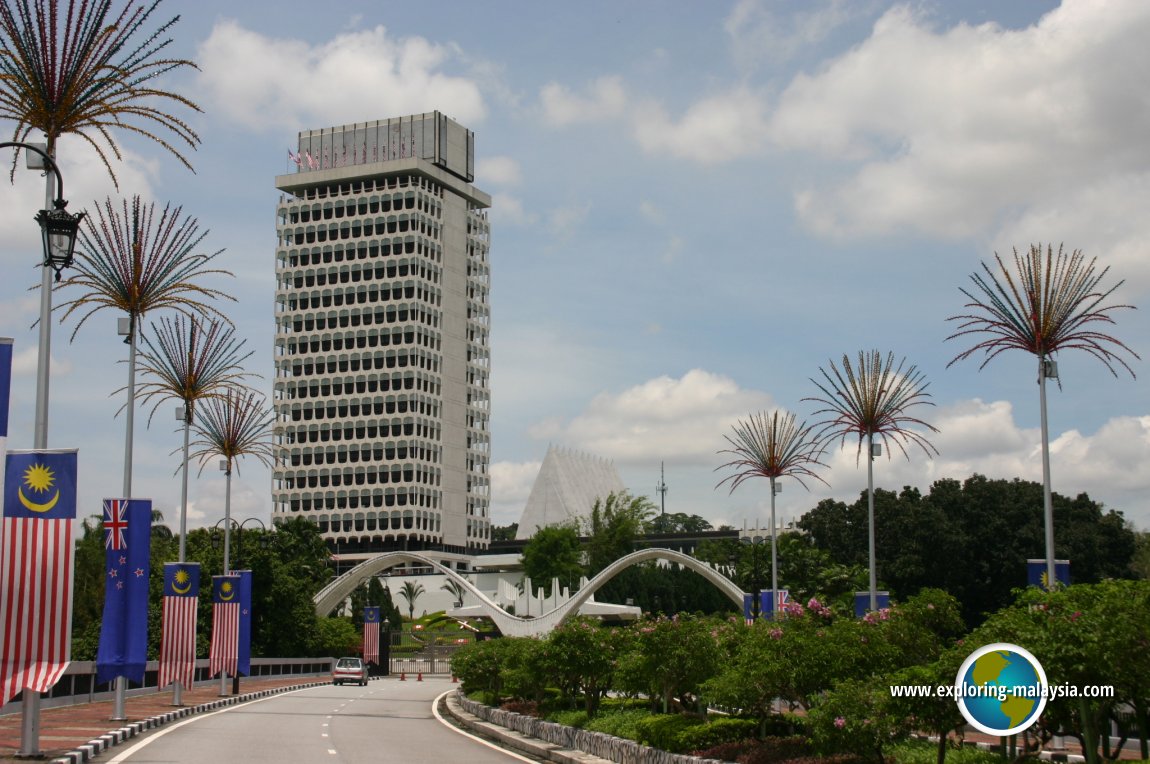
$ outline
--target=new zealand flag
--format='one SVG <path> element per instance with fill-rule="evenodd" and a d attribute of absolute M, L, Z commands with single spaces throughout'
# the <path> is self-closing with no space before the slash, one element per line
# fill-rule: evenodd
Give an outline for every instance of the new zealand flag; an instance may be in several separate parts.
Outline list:
<path fill-rule="evenodd" d="M 106 585 L 102 625 L 96 664 L 97 682 L 107 682 L 121 675 L 137 683 L 143 684 L 147 654 L 147 634 L 152 502 L 145 499 L 105 499 L 103 520 L 106 554 L 104 576 Z"/>

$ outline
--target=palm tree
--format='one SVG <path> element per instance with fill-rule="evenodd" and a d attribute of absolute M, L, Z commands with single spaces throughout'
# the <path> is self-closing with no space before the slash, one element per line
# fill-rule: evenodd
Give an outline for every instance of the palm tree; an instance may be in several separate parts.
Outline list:
<path fill-rule="evenodd" d="M 402 586 L 399 591 L 399 595 L 405 599 L 409 612 L 409 620 L 413 620 L 414 616 L 415 603 L 419 596 L 426 592 L 422 584 L 417 583 L 410 581 L 404 581 Z"/>
<path fill-rule="evenodd" d="M 155 204 L 145 204 L 138 195 L 133 197 L 130 212 L 128 200 L 122 200 L 122 215 L 109 197 L 97 211 L 97 219 L 89 215 L 74 265 L 77 271 L 61 285 L 79 287 L 84 293 L 58 307 L 64 311 L 61 322 L 78 312 L 80 317 L 71 336 L 72 341 L 89 317 L 105 309 L 116 309 L 127 313 L 129 326 L 125 343 L 129 345 L 127 399 L 122 410 L 126 410 L 124 497 L 131 497 L 137 333 L 141 320 L 148 312 L 161 309 L 173 309 L 186 315 L 210 315 L 226 320 L 226 316 L 206 300 L 220 298 L 235 301 L 232 297 L 218 290 L 199 285 L 194 281 L 212 274 L 233 275 L 228 271 L 207 267 L 223 250 L 208 254 L 193 253 L 208 233 L 199 231 L 197 219 L 182 216 L 182 208 L 166 205 L 156 220 Z"/>
<path fill-rule="evenodd" d="M 195 429 L 199 439 L 190 445 L 198 449 L 189 455 L 200 460 L 200 475 L 208 462 L 217 457 L 222 457 L 226 480 L 223 573 L 228 576 L 230 570 L 230 534 L 231 524 L 230 501 L 233 464 L 239 472 L 238 459 L 245 456 L 253 456 L 266 466 L 271 466 L 273 454 L 270 438 L 273 414 L 266 408 L 264 398 L 256 392 L 228 389 L 223 399 L 209 398 L 199 410 Z"/>
<path fill-rule="evenodd" d="M 453 601 L 462 604 L 466 591 L 463 585 L 453 579 L 447 579 L 440 587 L 441 590 L 449 592 L 453 597 Z"/>
<path fill-rule="evenodd" d="M 888 459 L 892 442 L 909 461 L 906 445 L 917 445 L 930 457 L 939 452 L 923 434 L 908 428 L 917 426 L 938 432 L 932 425 L 907 413 L 908 408 L 922 404 L 935 405 L 927 399 L 925 376 L 913 365 L 907 367 L 905 357 L 895 366 L 893 353 L 888 353 L 885 360 L 879 350 L 859 351 L 857 369 L 844 353 L 841 369 L 830 361 L 830 372 L 820 367 L 823 381 L 811 380 L 825 397 L 806 398 L 824 406 L 814 414 L 827 417 L 816 425 L 819 429 L 817 437 L 823 444 L 838 439 L 842 448 L 849 434 L 858 436 L 856 465 L 865 439 L 868 453 L 868 541 L 870 610 L 877 608 L 874 514 L 873 461 L 881 452 L 881 445 L 875 443 L 876 435 L 887 448 Z"/>
<path fill-rule="evenodd" d="M 819 460 L 821 450 L 811 428 L 804 422 L 797 424 L 795 414 L 776 410 L 769 416 L 764 412 L 750 415 L 746 421 L 739 420 L 733 427 L 733 435 L 724 435 L 731 448 L 719 452 L 733 455 L 735 459 L 722 465 L 717 469 L 734 468 L 735 472 L 722 480 L 715 488 L 730 482 L 730 494 L 746 480 L 757 477 L 769 478 L 771 501 L 770 513 L 771 533 L 771 580 L 772 596 L 778 603 L 776 506 L 777 480 L 782 477 L 793 477 L 805 488 L 804 476 L 827 483 L 812 469 L 817 466 L 825 466 Z M 776 608 L 772 606 L 772 618 Z"/>
<path fill-rule="evenodd" d="M 112 13 L 112 0 L 69 0 L 61 13 L 61 0 L 6 0 L 0 7 L 0 102 L 0 118 L 15 121 L 12 140 L 23 141 L 38 131 L 45 135 L 48 154 L 54 156 L 58 139 L 65 134 L 76 134 L 94 148 L 115 183 L 116 177 L 108 157 L 123 158 L 112 132 L 124 129 L 159 144 L 191 170 L 189 161 L 164 135 L 171 135 L 193 150 L 200 139 L 187 123 L 163 109 L 169 104 L 201 111 L 191 100 L 157 86 L 156 82 L 171 73 L 196 66 L 189 60 L 160 57 L 173 40 L 165 36 L 180 18 L 176 16 L 149 34 L 143 28 L 159 4 L 159 0 L 147 5 L 128 0 L 117 16 Z"/>
<path fill-rule="evenodd" d="M 179 533 L 179 562 L 185 561 L 188 469 L 190 428 L 196 403 L 212 399 L 226 399 L 227 393 L 252 374 L 243 371 L 240 366 L 253 352 L 243 352 L 243 341 L 234 337 L 234 328 L 221 321 L 211 320 L 206 328 L 201 327 L 201 319 L 194 317 L 189 320 L 179 314 L 173 318 L 162 317 L 159 326 L 152 324 L 154 338 L 143 334 L 146 350 L 141 353 L 141 369 L 150 379 L 139 387 L 143 402 L 155 401 L 149 417 L 149 424 L 160 404 L 172 399 L 182 401 L 183 443 L 181 511 Z"/>
<path fill-rule="evenodd" d="M 980 351 L 984 354 L 980 370 L 1002 352 L 1018 348 L 1036 356 L 1040 406 L 1047 586 L 1055 585 L 1053 519 L 1046 395 L 1046 378 L 1059 379 L 1052 355 L 1060 350 L 1083 350 L 1102 362 L 1116 378 L 1118 365 L 1135 377 L 1122 353 L 1139 358 L 1135 352 L 1115 338 L 1094 328 L 1099 324 L 1114 324 L 1113 311 L 1133 306 L 1105 303 L 1124 280 L 1105 290 L 1100 287 L 1110 268 L 1096 272 L 1096 258 L 1087 259 L 1079 249 L 1067 254 L 1061 246 L 1055 255 L 1051 246 L 1032 245 L 1025 256 L 1014 250 L 1014 269 L 1010 269 L 996 252 L 997 272 L 983 262 L 983 273 L 973 273 L 974 292 L 959 288 L 970 301 L 964 307 L 974 312 L 950 317 L 959 327 L 947 340 L 972 335 L 989 335 L 951 360 L 947 367 Z"/>

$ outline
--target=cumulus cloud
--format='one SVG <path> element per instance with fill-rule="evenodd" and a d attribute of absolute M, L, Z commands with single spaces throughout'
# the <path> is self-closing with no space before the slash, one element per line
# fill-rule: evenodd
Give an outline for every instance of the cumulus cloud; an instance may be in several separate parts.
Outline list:
<path fill-rule="evenodd" d="M 763 0 L 738 0 L 724 22 L 724 28 L 731 40 L 732 54 L 737 64 L 744 69 L 752 68 L 762 61 L 779 61 L 788 59 L 804 49 L 821 43 L 835 30 L 850 20 L 864 8 L 863 4 L 851 3 L 846 0 L 832 0 L 828 2 L 804 4 L 795 8 L 785 16 L 772 12 Z"/>
<path fill-rule="evenodd" d="M 522 226 L 529 225 L 535 222 L 538 216 L 526 210 L 521 199 L 514 195 L 502 193 L 497 193 L 492 195 L 492 206 L 490 212 L 493 221 L 501 225 L 506 224 L 514 226 Z"/>
<path fill-rule="evenodd" d="M 1135 0 L 1111 3 L 1105 10 L 1082 0 L 1068 0 L 1026 30 L 1008 30 L 992 24 L 935 30 L 929 18 L 903 5 L 890 10 L 876 22 L 871 37 L 813 74 L 796 77 L 781 95 L 769 125 L 772 141 L 783 149 L 801 149 L 844 162 L 854 173 L 836 182 L 805 189 L 796 198 L 797 211 L 809 226 L 828 235 L 881 234 L 904 228 L 945 236 L 968 236 L 994 227 L 1006 210 L 1024 210 L 1042 216 L 1043 210 L 1070 205 L 1068 195 L 1093 187 L 1099 208 L 1121 200 L 1116 187 L 1105 193 L 1106 177 L 1145 169 L 1150 149 L 1143 138 L 1150 125 L 1150 95 L 1129 86 L 1126 73 L 1150 67 L 1150 51 L 1143 42 L 1150 29 L 1150 6 Z"/>
<path fill-rule="evenodd" d="M 0 243 L 0 263 L 14 269 L 19 278 L 27 280 L 27 287 L 39 282 L 39 275 L 33 268 L 43 257 L 39 226 L 34 220 L 35 215 L 44 206 L 45 180 L 40 170 L 27 170 L 22 156 L 12 183 L 0 182 L 0 228 L 6 233 Z M 94 150 L 73 136 L 64 136 L 56 154 L 63 171 L 68 211 L 73 213 L 92 208 L 94 204 L 116 194 L 107 170 Z M 129 194 L 138 194 L 147 199 L 153 197 L 152 185 L 158 173 L 158 163 L 122 148 L 123 160 L 112 164 L 122 191 Z"/>
<path fill-rule="evenodd" d="M 627 104 L 627 94 L 621 78 L 617 76 L 603 76 L 588 84 L 583 95 L 572 92 L 567 86 L 553 82 L 543 87 L 540 94 L 540 102 L 543 112 L 543 118 L 550 125 L 560 127 L 580 123 L 601 121 L 619 116 L 624 112 Z"/>
<path fill-rule="evenodd" d="M 522 183 L 522 174 L 519 162 L 511 156 L 494 156 L 478 159 L 476 166 L 476 176 L 482 184 L 512 186 Z"/>
<path fill-rule="evenodd" d="M 517 522 L 528 499 L 532 487 L 541 467 L 541 461 L 515 462 L 502 461 L 493 463 L 490 468 L 492 505 L 491 516 L 494 525 L 504 525 Z"/>
<path fill-rule="evenodd" d="M 417 36 L 393 38 L 384 26 L 342 35 L 314 47 L 301 40 L 270 38 L 228 19 L 217 23 L 209 37 L 201 44 L 197 58 L 202 68 L 197 82 L 204 93 L 204 105 L 247 128 L 259 130 L 283 130 L 285 126 L 309 126 L 340 124 L 376 118 L 376 113 L 405 114 L 442 109 L 464 124 L 473 125 L 484 118 L 486 111 L 480 89 L 474 81 L 445 71 L 458 55 L 450 48 Z M 374 114 L 363 113 L 368 103 Z"/>
<path fill-rule="evenodd" d="M 32 346 L 14 354 L 12 361 L 12 370 L 14 375 L 35 376 L 37 372 L 37 366 L 39 355 L 38 347 Z M 71 374 L 72 369 L 72 363 L 53 354 L 50 357 L 50 371 L 52 379 Z"/>
<path fill-rule="evenodd" d="M 681 463 L 710 464 L 725 442 L 722 436 L 738 418 L 773 405 L 769 395 L 741 388 L 730 378 L 697 369 L 676 378 L 662 376 L 617 393 L 603 393 L 595 397 L 583 412 L 566 422 L 556 423 L 545 431 L 552 439 L 598 456 L 626 463 L 667 461 Z"/>
<path fill-rule="evenodd" d="M 710 165 L 759 154 L 766 149 L 768 134 L 768 120 L 766 100 L 764 96 L 745 87 L 739 86 L 695 102 L 678 118 L 671 116 L 662 105 L 651 101 L 633 112 L 634 135 L 640 146 L 647 154 L 664 155 Z"/>
<path fill-rule="evenodd" d="M 962 480 L 976 473 L 995 479 L 1020 479 L 1038 482 L 1042 480 L 1040 434 L 1037 428 L 1021 428 L 1014 420 L 1011 404 L 1003 401 L 985 402 L 975 399 L 940 407 L 931 421 L 941 432 L 928 435 L 941 453 L 931 460 L 918 449 L 908 449 L 908 460 L 897 449 L 875 461 L 875 484 L 894 491 L 908 484 L 926 491 L 936 479 L 947 478 Z M 1096 432 L 1088 435 L 1076 430 L 1051 434 L 1051 470 L 1053 491 L 1072 497 L 1083 491 L 1112 508 L 1123 510 L 1128 518 L 1141 527 L 1150 527 L 1150 506 L 1144 497 L 1150 492 L 1150 477 L 1142 467 L 1150 458 L 1150 416 L 1112 418 Z M 841 450 L 834 448 L 823 458 L 829 469 L 820 472 L 832 487 L 817 486 L 810 505 L 827 496 L 851 502 L 866 485 L 865 461 L 856 461 L 856 447 L 852 440 Z"/>

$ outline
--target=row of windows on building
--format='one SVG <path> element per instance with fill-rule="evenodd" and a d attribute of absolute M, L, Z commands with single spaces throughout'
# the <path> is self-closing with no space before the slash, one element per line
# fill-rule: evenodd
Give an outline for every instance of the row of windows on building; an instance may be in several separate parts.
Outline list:
<path fill-rule="evenodd" d="M 342 373 L 412 367 L 416 367 L 435 372 L 439 371 L 439 360 L 420 351 L 412 354 L 386 354 L 378 353 L 372 356 L 356 357 L 355 355 L 329 359 L 304 362 L 276 362 L 277 374 L 289 374 L 295 377 Z"/>
<path fill-rule="evenodd" d="M 331 510 L 380 508 L 399 506 L 413 506 L 438 509 L 440 500 L 439 492 L 429 493 L 429 489 L 413 489 L 409 491 L 398 491 L 385 495 L 378 490 L 370 495 L 342 495 L 338 497 L 331 492 L 298 497 L 276 496 L 274 498 L 278 505 L 287 507 L 292 512 L 300 511 L 309 512 L 326 509 Z"/>
<path fill-rule="evenodd" d="M 282 310 L 292 311 L 347 306 L 358 304 L 365 305 L 370 303 L 373 305 L 379 301 L 378 290 L 370 290 L 377 293 L 375 300 L 369 300 L 369 290 L 361 286 L 356 292 L 346 292 L 331 290 L 324 290 L 301 295 L 293 292 L 286 295 L 277 294 L 277 306 Z M 439 290 L 417 285 L 413 288 L 412 297 L 420 301 L 419 308 L 423 310 L 423 306 L 429 304 L 436 306 L 440 305 Z M 396 320 L 407 320 L 408 311 L 414 312 L 417 308 L 407 305 L 389 305 L 374 309 L 375 314 L 384 313 L 388 314 L 388 322 L 393 322 L 392 316 L 396 316 Z M 439 312 L 435 310 L 437 325 Z M 400 299 L 397 295 L 391 299 Z"/>
<path fill-rule="evenodd" d="M 441 433 L 438 425 L 429 421 L 403 422 L 371 420 L 362 422 L 356 422 L 350 426 L 338 427 L 336 434 L 326 437 L 322 434 L 326 430 L 331 429 L 331 425 L 314 425 L 305 430 L 296 430 L 298 443 L 315 442 L 337 442 L 349 440 L 395 439 L 417 437 L 437 442 L 441 441 Z M 291 415 L 291 421 L 311 421 L 313 417 L 301 418 L 304 412 L 294 411 Z M 315 415 L 314 419 L 322 420 L 328 412 L 324 410 L 306 413 Z M 313 429 L 318 434 L 317 438 L 312 436 Z M 300 433 L 307 433 L 307 438 L 303 437 Z M 357 434 L 362 429 L 363 436 Z M 339 424 L 347 425 L 346 421 Z"/>
<path fill-rule="evenodd" d="M 413 215 L 409 217 L 399 216 L 368 221 L 327 225 L 322 227 L 310 226 L 279 230 L 279 246 L 308 245 L 327 242 L 352 240 L 375 236 L 391 236 L 408 233 L 419 234 L 434 239 L 440 239 L 442 225 L 426 217 Z"/>
<path fill-rule="evenodd" d="M 279 444 L 285 447 L 278 450 L 279 464 L 284 467 L 317 466 L 324 465 L 391 462 L 398 460 L 412 459 L 432 464 L 440 463 L 440 449 L 437 445 L 424 443 L 380 443 L 366 444 L 361 448 L 327 448 L 323 449 L 291 448 L 296 442 L 290 439 L 291 433 L 282 435 Z"/>
<path fill-rule="evenodd" d="M 276 490 L 288 490 L 336 487 L 370 486 L 393 483 L 419 483 L 437 487 L 441 485 L 441 476 L 438 469 L 434 471 L 424 467 L 412 468 L 408 465 L 404 470 L 394 467 L 390 469 L 335 473 L 324 473 L 301 475 L 294 475 L 287 473 L 276 479 Z"/>
<path fill-rule="evenodd" d="M 310 268 L 302 272 L 286 270 L 282 272 L 279 280 L 280 288 L 312 288 L 318 286 L 355 284 L 365 281 L 392 279 L 413 276 L 433 284 L 438 284 L 441 279 L 441 267 L 413 258 L 406 258 L 392 262 L 368 263 L 347 265 L 316 270 Z M 413 282 L 401 285 L 393 285 L 392 290 L 397 286 L 414 286 Z"/>
<path fill-rule="evenodd" d="M 383 195 L 373 195 L 358 199 L 341 200 L 332 202 L 306 204 L 297 202 L 283 205 L 280 211 L 280 224 L 305 223 L 315 221 L 349 218 L 404 210 L 421 212 L 442 219 L 442 202 L 440 197 L 424 193 L 406 192 Z"/>
<path fill-rule="evenodd" d="M 326 265 L 334 263 L 363 261 L 410 255 L 415 255 L 433 263 L 442 263 L 442 248 L 440 244 L 421 237 L 407 236 L 381 241 L 361 242 L 344 245 L 332 245 L 300 249 L 281 249 L 277 254 L 278 268 L 282 269 Z"/>
<path fill-rule="evenodd" d="M 321 338 L 290 340 L 284 345 L 277 343 L 278 348 L 285 349 L 287 355 L 311 354 L 394 346 L 410 347 L 421 346 L 437 352 L 441 349 L 441 340 L 438 334 L 433 334 L 422 328 L 419 332 L 399 332 L 367 333 L 362 331 L 354 336 L 334 336 L 326 335 Z"/>
<path fill-rule="evenodd" d="M 428 375 L 409 371 L 402 373 L 393 373 L 389 376 L 368 377 L 364 376 L 336 379 L 291 381 L 277 383 L 275 387 L 278 399 L 299 399 L 406 390 L 417 390 L 437 396 L 441 393 L 438 378 L 433 378 Z M 340 401 L 339 404 L 349 404 L 353 401 Z"/>
<path fill-rule="evenodd" d="M 442 198 L 443 190 L 439 184 L 421 175 L 392 175 L 348 181 L 336 184 L 309 187 L 296 193 L 293 198 L 303 200 L 311 200 L 378 192 L 393 191 L 397 189 L 418 189 Z"/>
<path fill-rule="evenodd" d="M 277 303 L 281 306 L 285 304 L 292 310 L 359 304 L 376 304 L 382 302 L 400 300 L 417 300 L 422 304 L 433 306 L 440 306 L 442 302 L 442 290 L 420 281 L 409 281 L 403 284 L 360 286 L 353 290 L 327 289 L 309 292 L 290 291 L 285 294 L 277 293 Z"/>

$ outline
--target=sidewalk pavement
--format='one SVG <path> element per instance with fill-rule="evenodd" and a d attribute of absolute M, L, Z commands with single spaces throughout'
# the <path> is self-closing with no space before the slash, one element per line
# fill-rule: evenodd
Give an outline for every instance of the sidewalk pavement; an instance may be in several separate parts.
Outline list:
<path fill-rule="evenodd" d="M 130 696 L 125 699 L 125 721 L 112 721 L 113 704 L 111 700 L 40 709 L 40 760 L 75 763 L 87 761 L 96 754 L 144 731 L 161 725 L 171 720 L 245 700 L 316 684 L 327 684 L 330 680 L 325 676 L 267 677 L 241 678 L 240 695 L 220 697 L 218 679 L 183 691 L 183 706 L 172 706 L 172 688 Z M 29 762 L 30 758 L 16 757 L 21 747 L 23 716 L 17 713 L 0 716 L 0 763 Z"/>

